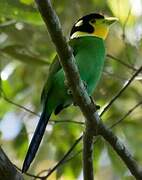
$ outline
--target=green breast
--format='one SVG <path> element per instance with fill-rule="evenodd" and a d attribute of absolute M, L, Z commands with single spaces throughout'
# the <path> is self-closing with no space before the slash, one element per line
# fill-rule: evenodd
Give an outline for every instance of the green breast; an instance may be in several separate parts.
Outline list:
<path fill-rule="evenodd" d="M 86 82 L 87 84 L 88 89 L 88 93 L 91 95 L 93 92 L 100 78 L 103 68 L 105 57 L 105 50 L 104 43 L 103 39 L 91 36 L 87 36 L 85 37 L 81 37 L 73 40 L 75 41 L 72 44 L 72 48 L 73 46 L 76 61 L 82 80 Z"/>

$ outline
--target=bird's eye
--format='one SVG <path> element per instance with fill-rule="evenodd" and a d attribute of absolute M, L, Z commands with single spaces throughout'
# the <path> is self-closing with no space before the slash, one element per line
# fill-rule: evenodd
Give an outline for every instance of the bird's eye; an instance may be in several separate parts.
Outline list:
<path fill-rule="evenodd" d="M 97 21 L 94 19 L 93 19 L 89 22 L 94 23 Z"/>

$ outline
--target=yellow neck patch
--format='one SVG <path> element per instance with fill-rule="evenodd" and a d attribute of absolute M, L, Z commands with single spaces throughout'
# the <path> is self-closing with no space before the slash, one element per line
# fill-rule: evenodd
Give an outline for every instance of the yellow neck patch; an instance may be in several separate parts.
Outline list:
<path fill-rule="evenodd" d="M 109 31 L 109 27 L 107 26 L 105 26 L 101 24 L 99 26 L 98 24 L 95 28 L 94 32 L 92 33 L 90 33 L 78 31 L 72 34 L 71 38 L 70 36 L 71 39 L 83 36 L 94 36 L 104 39 L 106 39 L 107 36 Z"/>
<path fill-rule="evenodd" d="M 96 26 L 95 30 L 92 34 L 95 36 L 99 37 L 103 39 L 106 39 L 107 36 L 109 31 L 109 27 L 107 26 L 101 25 L 97 25 L 99 26 Z"/>

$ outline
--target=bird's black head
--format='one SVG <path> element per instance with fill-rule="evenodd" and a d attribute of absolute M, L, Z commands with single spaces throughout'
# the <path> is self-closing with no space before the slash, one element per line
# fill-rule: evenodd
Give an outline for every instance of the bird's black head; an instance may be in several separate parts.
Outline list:
<path fill-rule="evenodd" d="M 92 13 L 85 16 L 84 16 L 77 21 L 72 28 L 70 35 L 70 39 L 82 36 L 89 36 L 87 35 L 96 36 L 105 39 L 106 35 L 107 36 L 109 29 L 109 25 L 116 21 L 116 18 L 107 18 L 100 14 L 96 13 Z"/>

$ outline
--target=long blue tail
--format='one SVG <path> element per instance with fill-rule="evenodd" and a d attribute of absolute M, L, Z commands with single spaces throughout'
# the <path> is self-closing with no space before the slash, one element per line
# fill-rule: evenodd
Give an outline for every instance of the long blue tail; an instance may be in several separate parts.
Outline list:
<path fill-rule="evenodd" d="M 48 122 L 51 115 L 51 112 L 50 114 L 48 113 L 46 107 L 45 109 L 45 105 L 39 121 L 34 134 L 32 139 L 28 150 L 23 164 L 22 173 L 26 172 L 28 169 L 35 156 L 40 144 L 44 133 Z"/>

